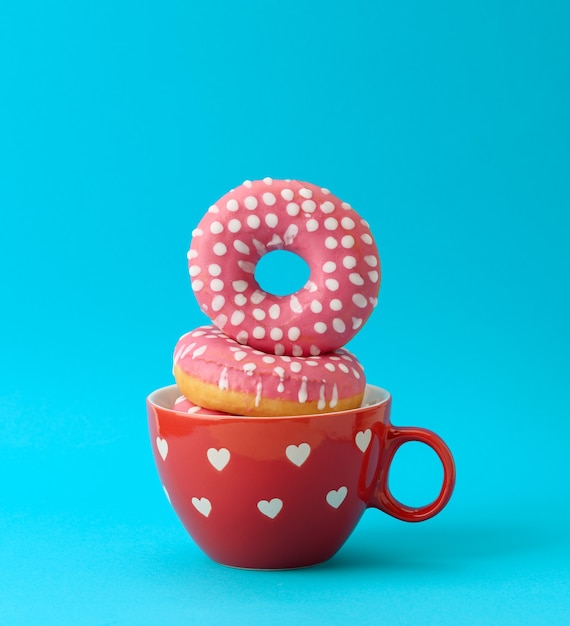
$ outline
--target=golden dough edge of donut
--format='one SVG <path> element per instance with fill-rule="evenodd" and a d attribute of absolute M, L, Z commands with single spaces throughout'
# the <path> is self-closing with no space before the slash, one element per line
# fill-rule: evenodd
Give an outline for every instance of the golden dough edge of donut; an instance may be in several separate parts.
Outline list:
<path fill-rule="evenodd" d="M 187 399 L 204 408 L 221 411 L 231 414 L 258 417 L 296 416 L 331 413 L 359 408 L 363 398 L 363 392 L 347 398 L 339 399 L 337 405 L 333 408 L 326 406 L 323 411 L 318 408 L 318 401 L 302 403 L 288 400 L 282 400 L 267 398 L 261 398 L 258 406 L 255 406 L 255 395 L 229 390 L 222 390 L 216 385 L 204 382 L 183 372 L 179 367 L 174 366 L 174 376 L 179 390 Z"/>

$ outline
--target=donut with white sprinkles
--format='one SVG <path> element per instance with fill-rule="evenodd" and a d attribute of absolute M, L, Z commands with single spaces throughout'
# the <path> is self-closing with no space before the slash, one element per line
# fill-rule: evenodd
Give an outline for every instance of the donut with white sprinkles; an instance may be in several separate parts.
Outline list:
<path fill-rule="evenodd" d="M 379 254 L 369 226 L 350 205 L 337 198 L 326 189 L 307 182 L 266 179 L 256 181 L 247 181 L 225 195 L 209 208 L 193 233 L 188 258 L 192 287 L 201 309 L 219 329 L 239 343 L 274 355 L 313 356 L 336 350 L 348 342 L 365 323 L 377 303 L 381 277 Z M 309 280 L 299 291 L 284 297 L 262 290 L 254 275 L 257 264 L 262 257 L 273 250 L 286 250 L 304 258 L 310 269 Z"/>
<path fill-rule="evenodd" d="M 366 383 L 363 369 L 354 355 L 342 347 L 329 353 L 311 357 L 301 357 L 270 355 L 249 346 L 239 344 L 212 325 L 205 325 L 181 336 L 175 347 L 173 372 L 179 391 L 195 405 L 202 407 L 201 414 L 219 412 L 256 417 L 286 415 L 305 415 L 346 410 L 355 408 L 361 405 Z M 187 405 L 179 404 L 180 409 Z"/>

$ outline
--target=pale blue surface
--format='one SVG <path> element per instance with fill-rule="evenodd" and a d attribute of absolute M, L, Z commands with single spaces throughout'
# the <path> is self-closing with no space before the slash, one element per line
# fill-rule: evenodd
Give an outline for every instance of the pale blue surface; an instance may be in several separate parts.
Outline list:
<path fill-rule="evenodd" d="M 569 8 L 566 2 L 288 2 L 96 2 L 3 0 L 0 4 L 0 271 L 2 290 L 0 340 L 0 624 L 117 625 L 217 623 L 567 624 L 570 610 L 569 366 L 570 88 Z M 185 257 L 191 230 L 211 202 L 244 179 L 268 176 L 305 179 L 329 187 L 369 220 L 380 249 L 384 273 L 379 308 L 349 347 L 361 357 L 371 381 L 392 390 L 394 424 L 431 427 L 448 442 L 457 460 L 458 489 L 442 515 L 421 525 L 407 525 L 370 510 L 337 557 L 324 566 L 300 571 L 267 573 L 233 570 L 214 565 L 195 548 L 168 507 L 155 472 L 146 433 L 145 395 L 170 381 L 171 351 L 180 334 L 204 322 L 189 288 Z M 429 450 L 410 444 L 397 456 L 392 485 L 397 495 L 412 505 L 433 497 L 442 471 Z"/>

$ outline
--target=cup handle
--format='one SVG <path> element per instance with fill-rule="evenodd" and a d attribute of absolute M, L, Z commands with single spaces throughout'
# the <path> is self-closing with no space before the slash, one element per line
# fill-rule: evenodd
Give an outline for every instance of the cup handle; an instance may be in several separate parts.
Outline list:
<path fill-rule="evenodd" d="M 386 439 L 387 455 L 385 462 L 387 469 L 381 473 L 372 501 L 371 505 L 400 520 L 411 522 L 418 522 L 426 520 L 438 514 L 448 502 L 452 494 L 455 483 L 455 464 L 450 450 L 441 438 L 433 432 L 427 429 L 412 427 L 396 427 L 389 425 Z M 432 448 L 438 456 L 442 464 L 444 473 L 442 486 L 439 494 L 432 503 L 420 507 L 410 507 L 398 501 L 389 490 L 388 483 L 389 468 L 396 452 L 404 443 L 413 441 L 423 443 Z"/>

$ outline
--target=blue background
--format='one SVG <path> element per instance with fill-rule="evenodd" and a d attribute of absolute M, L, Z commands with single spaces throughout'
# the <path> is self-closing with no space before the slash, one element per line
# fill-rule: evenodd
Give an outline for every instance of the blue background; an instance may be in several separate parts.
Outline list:
<path fill-rule="evenodd" d="M 0 624 L 123 625 L 217 623 L 563 624 L 570 608 L 569 367 L 570 56 L 568 3 L 562 1 L 350 1 L 229 2 L 73 0 L 1 0 L 0 11 Z M 380 250 L 384 273 L 378 309 L 349 346 L 365 364 L 369 380 L 393 392 L 393 423 L 429 427 L 445 438 L 456 458 L 458 477 L 455 495 L 443 513 L 424 524 L 409 525 L 370 509 L 338 556 L 326 564 L 305 570 L 268 573 L 231 570 L 212 563 L 195 547 L 166 503 L 153 463 L 146 429 L 145 396 L 171 380 L 171 351 L 179 335 L 205 321 L 190 291 L 185 258 L 191 231 L 210 204 L 245 178 L 300 178 L 329 187 L 370 221 Z M 396 457 L 390 482 L 396 495 L 410 504 L 423 504 L 436 494 L 442 472 L 433 451 L 408 443 Z"/>

